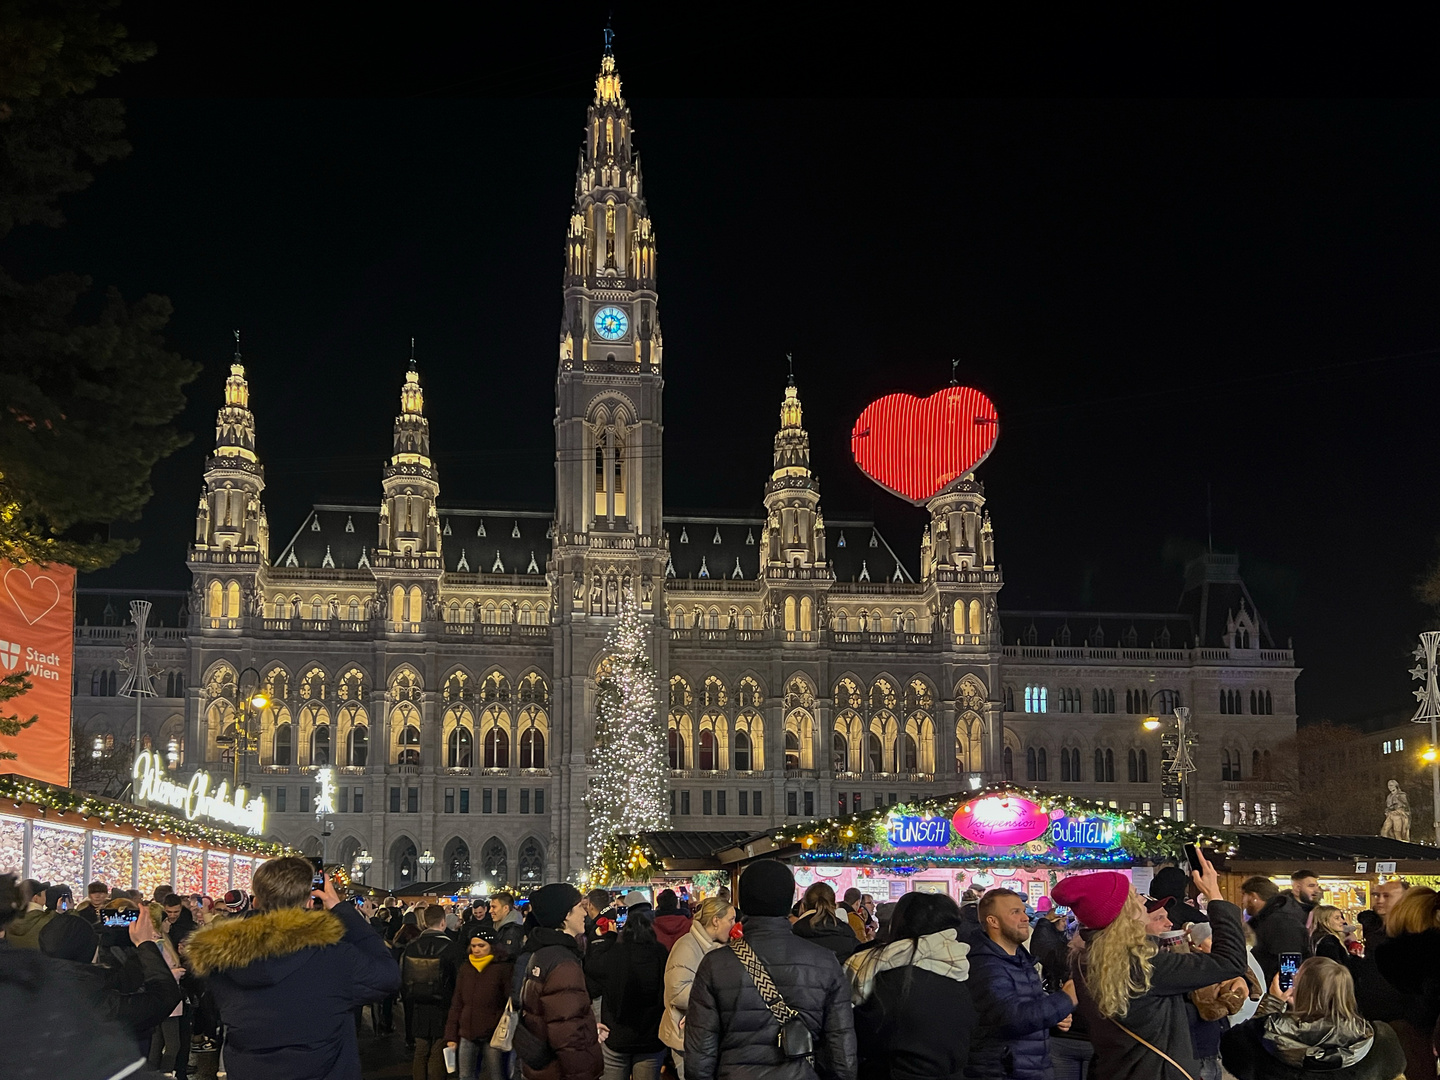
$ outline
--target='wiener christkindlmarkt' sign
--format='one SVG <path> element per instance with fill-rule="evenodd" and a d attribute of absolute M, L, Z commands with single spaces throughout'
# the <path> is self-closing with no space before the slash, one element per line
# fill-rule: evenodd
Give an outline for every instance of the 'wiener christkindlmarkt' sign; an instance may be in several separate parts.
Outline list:
<path fill-rule="evenodd" d="M 184 787 L 167 778 L 162 757 L 154 751 L 144 751 L 137 757 L 133 772 L 135 801 L 168 806 L 182 811 L 188 820 L 204 819 L 236 826 L 256 835 L 263 833 L 266 807 L 262 797 L 247 798 L 248 791 L 242 786 L 231 795 L 228 782 L 223 780 L 212 792 L 210 774 L 198 770 Z"/>

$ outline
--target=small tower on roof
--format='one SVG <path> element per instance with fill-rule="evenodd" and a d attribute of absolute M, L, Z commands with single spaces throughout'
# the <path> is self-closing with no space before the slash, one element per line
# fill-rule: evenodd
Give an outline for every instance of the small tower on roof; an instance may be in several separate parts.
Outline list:
<path fill-rule="evenodd" d="M 394 423 L 393 453 L 382 478 L 383 491 L 376 559 L 388 556 L 419 564 L 431 560 L 439 564 L 441 532 L 436 503 L 439 493 L 438 474 L 430 454 L 430 436 L 428 422 L 423 413 L 424 397 L 413 352 L 414 346 L 412 338 L 412 353 L 400 392 L 401 410 Z"/>

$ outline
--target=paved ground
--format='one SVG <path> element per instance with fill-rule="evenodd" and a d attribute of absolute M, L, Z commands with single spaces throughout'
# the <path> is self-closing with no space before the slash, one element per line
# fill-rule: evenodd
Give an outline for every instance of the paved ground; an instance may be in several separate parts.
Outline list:
<path fill-rule="evenodd" d="M 359 1043 L 363 1075 L 366 1080 L 398 1080 L 411 1077 L 412 1052 L 406 1049 L 402 1029 L 390 1035 L 375 1035 L 370 1028 L 367 1009 L 367 1018 L 359 1036 Z M 400 1010 L 397 1006 L 396 1013 L 397 1029 L 402 1024 Z"/>

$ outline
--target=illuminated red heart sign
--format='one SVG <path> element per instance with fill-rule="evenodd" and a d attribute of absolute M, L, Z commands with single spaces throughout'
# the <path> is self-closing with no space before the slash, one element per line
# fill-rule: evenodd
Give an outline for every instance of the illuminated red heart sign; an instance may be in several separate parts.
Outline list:
<path fill-rule="evenodd" d="M 957 808 L 952 820 L 956 833 L 975 843 L 990 847 L 1011 847 L 1025 844 L 1042 836 L 1050 829 L 1050 817 L 1042 807 L 1026 799 L 1004 795 L 989 795 L 968 801 Z"/>
<path fill-rule="evenodd" d="M 998 436 L 998 415 L 992 402 L 981 391 L 952 385 L 922 400 L 906 393 L 891 394 L 874 401 L 863 410 L 852 429 L 852 454 L 859 468 L 876 483 L 892 493 L 920 505 L 980 464 L 991 452 Z"/>

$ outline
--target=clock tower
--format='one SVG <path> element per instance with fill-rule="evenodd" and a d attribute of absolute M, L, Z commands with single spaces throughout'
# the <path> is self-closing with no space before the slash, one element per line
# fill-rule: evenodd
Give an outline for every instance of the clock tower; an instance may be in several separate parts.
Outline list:
<path fill-rule="evenodd" d="M 662 518 L 662 339 L 657 309 L 655 235 L 644 199 L 640 161 L 633 148 L 634 130 L 607 32 L 607 42 L 584 130 L 565 245 L 563 295 L 556 388 L 556 514 L 549 572 L 554 597 L 556 702 L 565 734 L 558 761 L 564 797 L 558 800 L 559 866 L 585 865 L 584 794 L 588 784 L 596 714 L 595 678 L 605 639 L 626 596 L 631 594 L 645 621 L 664 608 L 660 592 L 669 549 Z M 655 669 L 664 671 L 664 641 L 653 639 Z"/>

